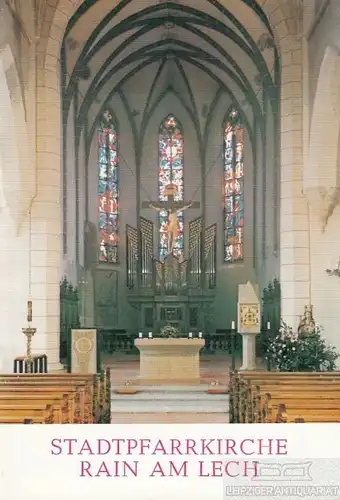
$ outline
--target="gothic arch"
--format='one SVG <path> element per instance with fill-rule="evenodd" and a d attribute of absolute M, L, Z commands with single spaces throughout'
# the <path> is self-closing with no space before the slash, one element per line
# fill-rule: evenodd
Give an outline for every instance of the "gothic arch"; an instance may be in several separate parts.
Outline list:
<path fill-rule="evenodd" d="M 340 199 L 339 176 L 339 160 L 340 116 L 340 52 L 331 46 L 326 48 L 320 69 L 313 109 L 310 132 L 310 143 L 309 160 L 304 177 L 304 188 L 310 204 L 315 213 L 320 218 L 321 230 L 325 230 L 327 223 Z"/>
<path fill-rule="evenodd" d="M 61 111 L 59 74 L 55 71 L 59 66 L 62 40 L 69 20 L 83 2 L 79 0 L 59 0 L 53 14 L 53 6 L 49 7 L 40 18 L 45 24 L 40 26 L 41 37 L 39 41 L 38 51 L 39 55 L 37 101 L 37 157 L 36 168 L 40 177 L 37 201 L 33 207 L 32 220 L 38 222 L 46 217 L 47 211 L 54 224 L 50 225 L 44 249 L 49 256 L 42 264 L 46 270 L 46 281 L 40 292 L 44 300 L 48 296 L 57 296 L 59 284 L 58 275 L 60 271 L 60 246 L 58 240 L 61 232 L 60 211 L 60 200 L 61 126 L 60 119 Z M 298 57 L 301 57 L 301 41 L 298 37 L 299 27 L 293 18 L 298 18 L 298 2 L 294 0 L 258 0 L 257 5 L 262 8 L 265 15 L 263 20 L 270 28 L 277 43 L 277 50 L 280 56 L 282 82 L 281 91 L 281 176 L 283 169 L 287 172 L 293 171 L 295 167 L 299 168 L 302 160 L 293 158 L 291 151 L 293 135 L 288 131 L 295 130 L 294 118 L 300 119 L 301 112 L 294 109 L 294 101 L 289 92 L 291 77 L 295 72 L 291 58 L 292 49 Z M 41 328 L 49 339 L 49 357 L 52 365 L 58 359 L 58 355 L 59 305 L 55 304 L 49 308 L 49 314 L 42 319 Z M 296 318 L 300 312 L 294 301 L 300 289 L 291 286 L 292 278 L 290 273 L 282 271 L 281 282 L 283 294 L 287 304 L 282 309 L 283 316 Z M 293 198 L 294 188 L 294 181 L 290 176 L 285 185 L 286 190 Z M 50 178 L 45 175 L 47 164 L 58 180 L 51 186 Z M 291 263 L 288 252 L 286 257 L 281 256 L 281 268 L 286 270 Z M 281 241 L 291 232 L 291 227 L 281 227 Z M 228 0 L 221 0 L 221 5 L 228 7 Z M 299 298 L 305 300 L 305 292 L 301 291 Z M 38 272 L 38 268 L 32 267 L 32 273 Z M 300 139 L 293 139 L 299 143 L 296 147 L 300 147 Z M 242 0 L 246 3 L 250 4 L 250 0 Z M 306 261 L 305 266 L 310 265 Z"/>
<path fill-rule="evenodd" d="M 12 227 L 16 233 L 20 230 L 20 226 L 27 215 L 35 192 L 35 174 L 32 168 L 32 160 L 34 153 L 28 137 L 20 81 L 12 51 L 8 44 L 0 52 L 0 74 L 1 100 L 0 141 L 1 169 L 3 206 L 7 206 L 12 222 Z"/>

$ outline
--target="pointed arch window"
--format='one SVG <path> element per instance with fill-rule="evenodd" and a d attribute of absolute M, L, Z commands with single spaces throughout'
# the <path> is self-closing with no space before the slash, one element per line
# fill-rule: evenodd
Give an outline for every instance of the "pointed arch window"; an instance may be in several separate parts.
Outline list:
<path fill-rule="evenodd" d="M 223 167 L 224 171 L 223 194 L 224 206 L 223 216 L 224 228 L 224 261 L 230 263 L 244 260 L 244 135 L 245 131 L 239 111 L 233 107 L 228 114 L 224 124 L 224 163 Z"/>
<path fill-rule="evenodd" d="M 117 123 L 113 114 L 109 109 L 102 113 L 98 130 L 98 160 L 99 164 L 98 169 L 98 200 L 99 236 L 100 240 L 99 245 L 99 261 L 109 263 L 118 263 L 119 233 L 119 172 Z"/>
<path fill-rule="evenodd" d="M 158 141 L 159 161 L 159 171 L 158 175 L 159 193 L 159 201 L 168 201 L 167 190 L 167 186 L 171 185 L 175 185 L 175 190 L 174 201 L 183 201 L 184 197 L 184 138 L 182 128 L 179 122 L 174 115 L 170 114 L 162 122 L 159 129 Z M 168 214 L 167 210 L 161 210 L 159 218 L 159 256 L 160 260 L 164 260 L 168 253 L 168 238 L 167 234 Z M 179 258 L 183 253 L 184 246 L 183 231 L 183 225 L 184 223 L 183 212 L 177 213 L 178 219 L 178 228 L 174 251 L 174 254 Z"/>

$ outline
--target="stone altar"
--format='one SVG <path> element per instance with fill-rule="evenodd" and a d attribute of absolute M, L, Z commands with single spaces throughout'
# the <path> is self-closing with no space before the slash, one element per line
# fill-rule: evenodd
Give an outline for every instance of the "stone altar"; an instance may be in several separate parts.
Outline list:
<path fill-rule="evenodd" d="M 165 383 L 200 384 L 200 370 L 199 353 L 205 344 L 205 340 L 196 338 L 158 338 L 150 339 L 135 339 L 135 346 L 140 350 L 140 384 Z"/>

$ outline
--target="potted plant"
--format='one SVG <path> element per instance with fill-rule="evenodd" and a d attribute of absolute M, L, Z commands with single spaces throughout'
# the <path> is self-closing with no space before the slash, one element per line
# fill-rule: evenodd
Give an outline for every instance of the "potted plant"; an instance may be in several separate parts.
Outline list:
<path fill-rule="evenodd" d="M 180 335 L 179 329 L 171 325 L 167 325 L 163 327 L 160 332 L 160 338 L 170 339 L 171 338 L 178 338 Z"/>
<path fill-rule="evenodd" d="M 336 367 L 336 361 L 339 357 L 339 353 L 335 349 L 335 347 L 329 346 L 321 335 L 323 330 L 320 325 L 316 324 L 313 332 L 307 333 L 295 333 L 292 328 L 282 321 L 278 335 L 269 339 L 267 348 L 266 357 L 278 371 L 299 372 L 335 371 Z"/>

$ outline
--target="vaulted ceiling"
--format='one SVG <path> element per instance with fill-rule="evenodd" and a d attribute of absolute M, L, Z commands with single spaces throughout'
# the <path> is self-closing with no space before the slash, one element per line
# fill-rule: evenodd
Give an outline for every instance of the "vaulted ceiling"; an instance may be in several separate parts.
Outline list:
<path fill-rule="evenodd" d="M 67 113 L 76 89 L 78 93 L 78 118 L 81 124 L 87 115 L 90 129 L 94 126 L 97 116 L 117 92 L 126 104 L 128 113 L 137 121 L 139 126 L 145 126 L 159 103 L 169 92 L 182 102 L 194 122 L 199 120 L 203 101 L 206 115 L 212 114 L 222 93 L 227 93 L 232 101 L 239 104 L 240 108 L 251 111 L 252 115 L 261 118 L 265 112 L 264 97 L 276 108 L 278 100 L 279 78 L 279 60 L 269 24 L 263 12 L 254 0 L 226 0 L 219 2 L 215 0 L 180 0 L 169 2 L 149 0 L 122 0 L 114 7 L 111 0 L 87 0 L 80 7 L 70 21 L 65 34 L 62 50 L 62 63 L 64 112 Z M 142 93 L 145 97 L 142 104 L 140 99 L 134 103 L 133 97 Z M 202 100 L 202 91 L 209 89 L 209 100 Z"/>

